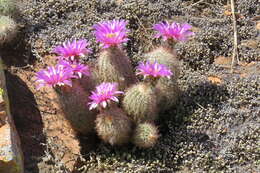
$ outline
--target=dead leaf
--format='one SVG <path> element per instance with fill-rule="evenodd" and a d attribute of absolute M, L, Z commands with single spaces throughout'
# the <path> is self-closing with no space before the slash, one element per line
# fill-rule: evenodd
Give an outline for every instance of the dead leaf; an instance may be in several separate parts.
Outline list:
<path fill-rule="evenodd" d="M 241 45 L 249 48 L 257 49 L 257 46 L 258 48 L 260 44 L 259 41 L 251 39 L 249 40 L 243 40 L 241 41 Z"/>
<path fill-rule="evenodd" d="M 247 73 L 243 73 L 241 74 L 240 75 L 241 78 L 245 78 L 249 75 Z"/>
<path fill-rule="evenodd" d="M 232 12 L 228 10 L 225 10 L 224 13 L 225 16 L 231 16 L 232 14 Z"/>
<path fill-rule="evenodd" d="M 221 78 L 216 76 L 209 76 L 208 79 L 211 83 L 216 84 L 221 84 L 222 82 Z"/>
<path fill-rule="evenodd" d="M 192 29 L 191 30 L 196 33 L 197 32 L 201 31 L 201 29 L 197 27 L 192 27 Z"/>
<path fill-rule="evenodd" d="M 237 64 L 240 66 L 244 67 L 248 65 L 248 63 L 244 61 L 241 61 Z"/>
<path fill-rule="evenodd" d="M 214 64 L 221 65 L 230 65 L 232 61 L 231 57 L 218 56 L 220 57 L 216 57 L 214 61 Z"/>
<path fill-rule="evenodd" d="M 260 30 L 260 21 L 257 21 L 256 28 L 258 30 Z"/>
<path fill-rule="evenodd" d="M 123 0 L 116 0 L 116 4 L 119 5 L 120 5 L 125 1 Z"/>
<path fill-rule="evenodd" d="M 229 10 L 225 10 L 224 13 L 225 16 L 232 16 L 232 12 Z M 244 18 L 244 16 L 236 12 L 235 13 L 236 18 Z"/>

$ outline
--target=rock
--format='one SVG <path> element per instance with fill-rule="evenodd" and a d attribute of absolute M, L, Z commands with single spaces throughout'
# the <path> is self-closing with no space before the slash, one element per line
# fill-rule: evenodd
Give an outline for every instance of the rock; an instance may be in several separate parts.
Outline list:
<path fill-rule="evenodd" d="M 0 173 L 22 173 L 24 172 L 23 167 L 23 158 L 22 151 L 20 145 L 20 140 L 10 113 L 9 103 L 5 84 L 5 78 L 2 66 L 2 61 L 0 57 L 0 88 L 4 89 L 3 90 L 3 94 L 0 97 L 0 151 Z"/>

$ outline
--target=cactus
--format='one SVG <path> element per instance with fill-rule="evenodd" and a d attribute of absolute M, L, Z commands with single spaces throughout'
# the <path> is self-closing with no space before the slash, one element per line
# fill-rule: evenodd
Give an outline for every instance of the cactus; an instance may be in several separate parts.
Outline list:
<path fill-rule="evenodd" d="M 119 89 L 122 90 L 134 83 L 136 79 L 135 75 L 131 66 L 131 64 L 128 58 L 125 54 L 120 48 L 116 47 L 110 47 L 110 48 L 103 50 L 100 54 L 100 55 L 98 59 L 98 77 L 101 83 L 102 82 L 117 82 L 119 85 Z"/>
<path fill-rule="evenodd" d="M 0 16 L 0 45 L 4 45 L 2 44 L 7 43 L 11 41 L 15 38 L 16 35 L 18 30 L 17 27 L 17 26 L 14 20 L 7 16 Z"/>
<path fill-rule="evenodd" d="M 131 121 L 125 114 L 122 110 L 116 107 L 114 107 L 107 110 L 105 110 L 101 112 L 101 113 L 97 115 L 96 124 L 96 128 L 97 132 L 101 139 L 108 143 L 112 145 L 121 145 L 127 143 L 130 139 L 132 127 L 132 123 Z"/>
<path fill-rule="evenodd" d="M 0 15 L 6 15 L 4 16 L 13 15 L 15 13 L 16 9 L 16 3 L 18 3 L 14 1 L 16 0 L 0 0 Z"/>
<path fill-rule="evenodd" d="M 89 111 L 87 105 L 86 106 L 88 99 L 88 93 L 84 91 L 84 90 L 80 85 L 79 81 L 73 80 L 73 84 L 72 87 L 66 86 L 62 86 L 58 88 L 56 86 L 55 90 L 57 93 L 65 118 L 71 125 L 74 130 L 82 134 L 86 134 L 90 133 L 94 131 L 95 123 L 95 119 L 96 117 L 95 112 Z"/>
<path fill-rule="evenodd" d="M 162 112 L 169 109 L 170 108 L 176 104 L 178 100 L 180 93 L 181 92 L 176 81 L 174 81 L 170 79 L 164 78 L 160 78 L 156 85 L 156 87 L 158 90 L 158 106 Z"/>
<path fill-rule="evenodd" d="M 176 104 L 177 100 L 178 100 L 179 92 L 180 91 L 178 87 L 177 80 L 179 76 L 180 71 L 179 66 L 179 62 L 175 54 L 171 49 L 164 46 L 165 47 L 160 47 L 145 55 L 144 54 L 145 59 L 152 61 L 156 61 L 161 64 L 167 65 L 171 70 L 173 74 L 170 79 L 164 78 L 159 79 L 157 82 L 156 87 L 159 91 L 158 98 L 158 106 L 162 112 L 163 111 L 168 109 L 171 107 Z"/>
<path fill-rule="evenodd" d="M 79 81 L 81 85 L 84 89 L 86 92 L 90 93 L 95 87 L 97 83 L 95 76 L 95 74 L 94 76 L 92 72 L 90 76 L 83 76 Z"/>
<path fill-rule="evenodd" d="M 153 147 L 156 143 L 159 137 L 158 131 L 157 127 L 153 124 L 148 122 L 146 122 L 137 125 L 133 135 L 132 142 L 137 146 L 141 148 L 146 148 Z"/>
<path fill-rule="evenodd" d="M 150 120 L 155 120 L 157 117 L 157 110 L 156 89 L 147 83 L 139 83 L 135 85 L 134 85 L 126 91 L 125 96 L 123 100 L 123 105 L 124 109 L 131 118 L 136 123 L 145 121 Z"/>
<path fill-rule="evenodd" d="M 163 64 L 169 67 L 173 74 L 172 80 L 176 81 L 178 79 L 180 71 L 179 68 L 179 62 L 177 58 L 176 59 L 176 55 L 173 50 L 172 52 L 171 49 L 164 47 L 160 47 L 144 55 L 144 59 L 149 60 L 147 61 L 153 62 L 157 61 L 159 64 Z"/>

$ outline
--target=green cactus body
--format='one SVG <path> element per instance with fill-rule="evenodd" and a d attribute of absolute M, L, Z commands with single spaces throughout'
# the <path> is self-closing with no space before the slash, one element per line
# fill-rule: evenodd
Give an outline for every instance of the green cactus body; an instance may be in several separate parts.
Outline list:
<path fill-rule="evenodd" d="M 121 145 L 126 143 L 129 142 L 131 136 L 132 130 L 132 122 L 122 110 L 116 107 L 114 107 L 107 110 L 105 110 L 101 112 L 101 113 L 97 115 L 96 124 L 96 129 L 99 136 L 102 140 L 113 145 Z"/>
<path fill-rule="evenodd" d="M 120 48 L 116 47 L 111 47 L 107 49 L 106 49 L 101 52 L 99 57 L 98 60 L 98 77 L 101 83 L 102 82 L 117 82 L 119 85 L 119 90 L 123 90 L 132 84 L 135 83 L 136 79 L 131 63 L 128 58 L 125 54 Z"/>
<path fill-rule="evenodd" d="M 13 15 L 15 13 L 16 9 L 16 3 L 18 3 L 14 1 L 16 0 L 0 0 L 0 15 L 9 16 L 9 15 Z"/>
<path fill-rule="evenodd" d="M 177 58 L 176 59 L 176 54 L 168 48 L 164 47 L 160 47 L 144 55 L 144 59 L 145 59 L 152 62 L 156 61 L 160 64 L 163 64 L 169 67 L 173 73 L 172 80 L 177 81 L 180 72 L 179 67 L 179 62 Z"/>
<path fill-rule="evenodd" d="M 180 92 L 177 81 L 180 73 L 179 65 L 180 66 L 178 59 L 176 57 L 175 53 L 169 48 L 168 47 L 170 46 L 164 46 L 156 49 L 145 55 L 145 59 L 153 62 L 156 61 L 161 64 L 163 64 L 169 67 L 173 73 L 173 74 L 170 79 L 166 78 L 160 78 L 157 82 L 156 87 L 158 90 L 158 106 L 162 112 L 163 111 L 166 110 L 170 108 L 174 105 L 175 105 L 178 99 Z"/>
<path fill-rule="evenodd" d="M 125 96 L 123 100 L 123 105 L 124 109 L 131 118 L 136 123 L 145 121 L 154 120 L 158 117 L 157 110 L 157 106 L 156 89 L 147 83 L 139 83 L 135 85 L 134 85 L 126 91 Z"/>
<path fill-rule="evenodd" d="M 96 113 L 92 111 L 89 111 L 87 104 L 89 95 L 88 94 L 81 86 L 79 82 L 79 81 L 74 80 L 73 83 L 72 87 L 67 86 L 63 86 L 55 89 L 57 92 L 58 98 L 60 102 L 65 118 L 70 124 L 73 129 L 78 132 L 82 134 L 87 134 L 93 132 L 94 132 Z"/>
<path fill-rule="evenodd" d="M 172 79 L 164 78 L 160 78 L 156 85 L 156 87 L 158 90 L 157 94 L 158 96 L 158 106 L 162 112 L 169 109 L 177 103 L 179 96 L 181 92 L 176 81 L 170 80 Z"/>
<path fill-rule="evenodd" d="M 146 122 L 145 123 L 141 123 L 137 125 L 133 135 L 132 142 L 137 146 L 141 148 L 146 148 L 153 147 L 156 143 L 159 137 L 158 129 L 157 128 L 154 124 Z"/>
<path fill-rule="evenodd" d="M 14 20 L 7 16 L 0 16 L 0 45 L 4 45 L 2 44 L 7 43 L 13 40 L 15 37 L 17 33 L 17 26 Z"/>

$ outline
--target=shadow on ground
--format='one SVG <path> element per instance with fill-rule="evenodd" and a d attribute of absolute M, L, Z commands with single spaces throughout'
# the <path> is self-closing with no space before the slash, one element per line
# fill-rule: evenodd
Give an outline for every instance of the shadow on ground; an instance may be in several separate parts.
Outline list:
<path fill-rule="evenodd" d="M 192 84 L 188 85 L 188 88 L 180 94 L 179 99 L 176 105 L 167 111 L 163 112 L 161 118 L 159 122 L 161 129 L 160 129 L 162 134 L 167 133 L 167 125 L 163 124 L 167 122 L 170 121 L 174 126 L 179 127 L 185 125 L 185 123 L 189 123 L 190 118 L 194 112 L 198 109 L 206 110 L 208 106 L 212 106 L 217 110 L 220 103 L 226 101 L 229 96 L 228 91 L 226 87 L 221 85 L 216 85 L 209 82 L 202 82 L 196 85 Z"/>
<path fill-rule="evenodd" d="M 34 170 L 34 173 L 36 173 L 39 171 L 36 163 L 40 162 L 40 158 L 44 155 L 44 146 L 41 144 L 44 144 L 46 139 L 43 133 L 43 125 L 42 118 L 33 94 L 25 83 L 25 82 L 21 80 L 18 76 L 14 75 L 9 72 L 5 72 L 6 76 L 8 95 L 9 95 L 11 112 L 21 140 L 22 149 L 24 154 L 24 161 L 26 169 Z"/>
<path fill-rule="evenodd" d="M 144 149 L 140 149 L 131 144 L 124 146 L 111 146 L 95 139 L 96 145 L 91 149 L 87 148 L 86 150 L 82 150 L 82 154 L 83 158 L 78 160 L 77 164 L 75 167 L 74 173 L 85 172 L 81 170 L 85 167 L 83 166 L 93 163 L 93 159 L 97 158 L 97 164 L 102 168 L 94 168 L 101 172 L 105 170 L 117 170 L 117 167 L 126 167 L 134 161 L 146 163 L 157 163 L 158 160 L 166 165 L 168 171 L 170 169 L 176 171 L 178 170 L 178 165 L 182 163 L 182 158 L 177 156 L 178 152 L 183 149 L 181 144 L 184 143 L 187 145 L 191 144 L 201 148 L 205 151 L 211 151 L 215 152 L 216 147 L 205 131 L 192 131 L 187 128 L 187 125 L 191 123 L 191 118 L 198 109 L 207 109 L 208 105 L 218 110 L 219 105 L 228 98 L 228 90 L 223 86 L 217 85 L 207 82 L 202 82 L 195 85 L 190 84 L 187 89 L 183 91 L 176 106 L 172 108 L 172 109 L 160 114 L 162 115 L 158 122 L 157 122 L 161 136 L 157 144 L 154 148 Z M 87 143 L 92 140 L 89 138 L 85 138 L 85 140 L 81 140 L 81 144 L 84 149 L 84 143 Z M 110 166 L 104 166 L 108 164 Z M 165 169 L 160 171 L 166 171 Z"/>

